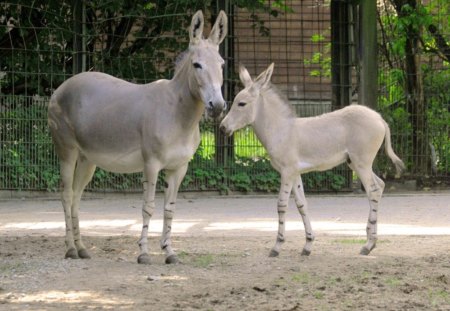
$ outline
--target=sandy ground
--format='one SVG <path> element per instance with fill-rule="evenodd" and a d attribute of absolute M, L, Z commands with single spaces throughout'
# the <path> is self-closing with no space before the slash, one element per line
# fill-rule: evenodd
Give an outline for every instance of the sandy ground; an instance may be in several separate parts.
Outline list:
<path fill-rule="evenodd" d="M 136 264 L 138 252 L 137 241 L 141 226 L 141 201 L 138 195 L 118 196 L 100 196 L 83 201 L 81 216 L 82 233 L 93 258 L 89 260 L 64 260 L 64 218 L 59 200 L 35 199 L 0 200 L 0 310 L 293 310 L 450 310 L 450 192 L 387 195 L 382 200 L 379 213 L 379 243 L 370 256 L 359 256 L 359 251 L 364 242 L 368 205 L 367 199 L 363 195 L 308 196 L 312 225 L 317 237 L 310 257 L 299 256 L 305 239 L 301 221 L 292 201 L 287 214 L 287 240 L 278 259 L 267 256 L 276 238 L 277 220 L 276 196 L 208 197 L 182 194 L 178 202 L 173 226 L 173 245 L 183 263 L 176 265 L 164 265 L 164 254 L 159 249 L 159 233 L 162 227 L 161 197 L 157 202 L 157 210 L 150 224 L 150 242 L 152 265 L 145 266 Z"/>

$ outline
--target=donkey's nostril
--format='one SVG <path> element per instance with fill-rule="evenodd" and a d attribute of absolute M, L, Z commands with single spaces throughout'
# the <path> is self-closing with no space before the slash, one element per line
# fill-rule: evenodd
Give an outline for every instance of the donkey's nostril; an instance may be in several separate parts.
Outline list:
<path fill-rule="evenodd" d="M 208 105 L 208 109 L 213 109 L 213 102 L 211 101 L 209 101 Z"/>

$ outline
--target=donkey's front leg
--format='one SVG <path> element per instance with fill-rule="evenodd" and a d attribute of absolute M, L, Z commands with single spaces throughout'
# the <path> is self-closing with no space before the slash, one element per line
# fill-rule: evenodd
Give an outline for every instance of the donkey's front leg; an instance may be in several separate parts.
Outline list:
<path fill-rule="evenodd" d="M 305 256 L 310 255 L 313 241 L 314 241 L 314 236 L 308 214 L 307 202 L 305 197 L 304 192 L 301 176 L 300 175 L 297 179 L 293 188 L 293 193 L 294 191 L 296 205 L 299 212 L 302 217 L 303 222 L 305 230 L 306 243 L 301 254 Z"/>
<path fill-rule="evenodd" d="M 282 175 L 281 178 L 281 185 L 277 205 L 278 215 L 279 219 L 278 226 L 278 232 L 276 242 L 274 246 L 271 250 L 269 256 L 274 257 L 278 256 L 281 246 L 285 240 L 284 233 L 285 235 L 285 216 L 287 209 L 290 195 L 292 188 L 293 183 L 292 178 L 287 178 Z"/>
<path fill-rule="evenodd" d="M 187 169 L 187 164 L 175 170 L 167 170 L 166 173 L 165 195 L 164 206 L 164 215 L 163 230 L 161 239 L 160 243 L 161 249 L 165 251 L 166 255 L 165 263 L 168 264 L 178 263 L 179 261 L 175 253 L 172 248 L 171 243 L 171 238 L 172 222 L 175 209 L 178 190 L 181 183 L 186 173 Z"/>
<path fill-rule="evenodd" d="M 150 257 L 148 253 L 148 234 L 150 218 L 152 217 L 155 207 L 155 195 L 157 178 L 158 174 L 158 170 L 145 170 L 144 173 L 143 189 L 144 191 L 144 202 L 142 210 L 143 221 L 143 225 L 142 229 L 141 236 L 138 242 L 140 249 L 140 254 L 137 260 L 139 264 L 150 264 Z"/>

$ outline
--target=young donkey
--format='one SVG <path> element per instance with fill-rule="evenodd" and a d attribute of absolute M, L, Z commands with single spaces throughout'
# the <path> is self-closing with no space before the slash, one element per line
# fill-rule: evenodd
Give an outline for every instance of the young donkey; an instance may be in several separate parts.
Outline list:
<path fill-rule="evenodd" d="M 278 91 L 270 82 L 274 64 L 271 65 L 253 81 L 245 68 L 241 66 L 239 70 L 240 78 L 245 87 L 235 98 L 231 110 L 221 123 L 221 129 L 229 135 L 246 125 L 251 125 L 257 136 L 269 153 L 272 165 L 281 174 L 281 185 L 278 202 L 279 228 L 275 246 L 271 249 L 270 256 L 277 256 L 285 239 L 285 214 L 291 190 L 294 192 L 296 205 L 302 217 L 306 235 L 306 242 L 301 255 L 309 255 L 314 237 L 308 215 L 302 182 L 300 174 L 312 171 L 324 171 L 345 162 L 356 172 L 363 184 L 369 200 L 370 208 L 367 230 L 367 241 L 360 254 L 367 255 L 375 248 L 377 237 L 377 211 L 384 187 L 384 183 L 372 170 L 372 163 L 384 139 L 386 153 L 394 163 L 398 173 L 404 168 L 404 164 L 392 150 L 389 127 L 379 114 L 365 106 L 352 105 L 342 109 L 316 117 L 304 118 L 296 118 L 291 107 L 282 97 Z"/>
<path fill-rule="evenodd" d="M 127 173 L 144 171 L 144 183 L 143 226 L 139 244 L 140 248 L 139 263 L 150 264 L 147 245 L 149 222 L 155 207 L 155 189 L 159 171 L 165 170 L 165 190 L 163 230 L 160 244 L 166 255 L 166 263 L 176 263 L 177 258 L 171 246 L 171 228 L 178 188 L 186 172 L 189 162 L 200 142 L 199 122 L 205 108 L 210 117 L 218 117 L 226 108 L 226 104 L 221 93 L 223 60 L 218 51 L 219 45 L 227 34 L 227 15 L 221 10 L 207 40 L 203 38 L 204 17 L 200 10 L 193 17 L 189 30 L 190 40 L 189 47 L 178 62 L 174 77 L 170 80 L 160 80 L 144 85 L 133 84 L 102 73 L 94 72 L 81 73 L 65 81 L 54 93 L 49 103 L 48 121 L 56 151 L 59 156 L 63 189 L 62 196 L 66 226 L 66 258 L 89 258 L 90 256 L 81 240 L 78 215 L 79 205 L 83 190 L 91 179 L 96 166 L 112 172 Z"/>

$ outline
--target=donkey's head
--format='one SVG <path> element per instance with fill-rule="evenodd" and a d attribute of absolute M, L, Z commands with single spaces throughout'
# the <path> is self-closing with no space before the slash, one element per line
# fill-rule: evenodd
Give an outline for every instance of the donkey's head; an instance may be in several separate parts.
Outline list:
<path fill-rule="evenodd" d="M 238 130 L 247 125 L 252 125 L 254 122 L 257 114 L 259 97 L 261 92 L 270 82 L 274 67 L 274 63 L 273 63 L 253 81 L 249 73 L 245 67 L 241 65 L 239 67 L 239 77 L 245 88 L 238 93 L 234 99 L 233 104 L 230 111 L 221 123 L 220 128 L 225 134 L 230 135 L 235 131 Z"/>
<path fill-rule="evenodd" d="M 192 94 L 203 102 L 205 105 L 208 116 L 215 118 L 219 117 L 226 109 L 226 103 L 222 95 L 221 89 L 223 82 L 223 68 L 225 63 L 219 52 L 219 45 L 224 39 L 227 33 L 227 15 L 222 11 L 220 12 L 207 40 L 203 38 L 204 19 L 202 11 L 197 11 L 193 17 L 190 27 L 190 42 L 188 52 L 188 57 L 186 66 L 190 66 L 189 85 Z"/>

